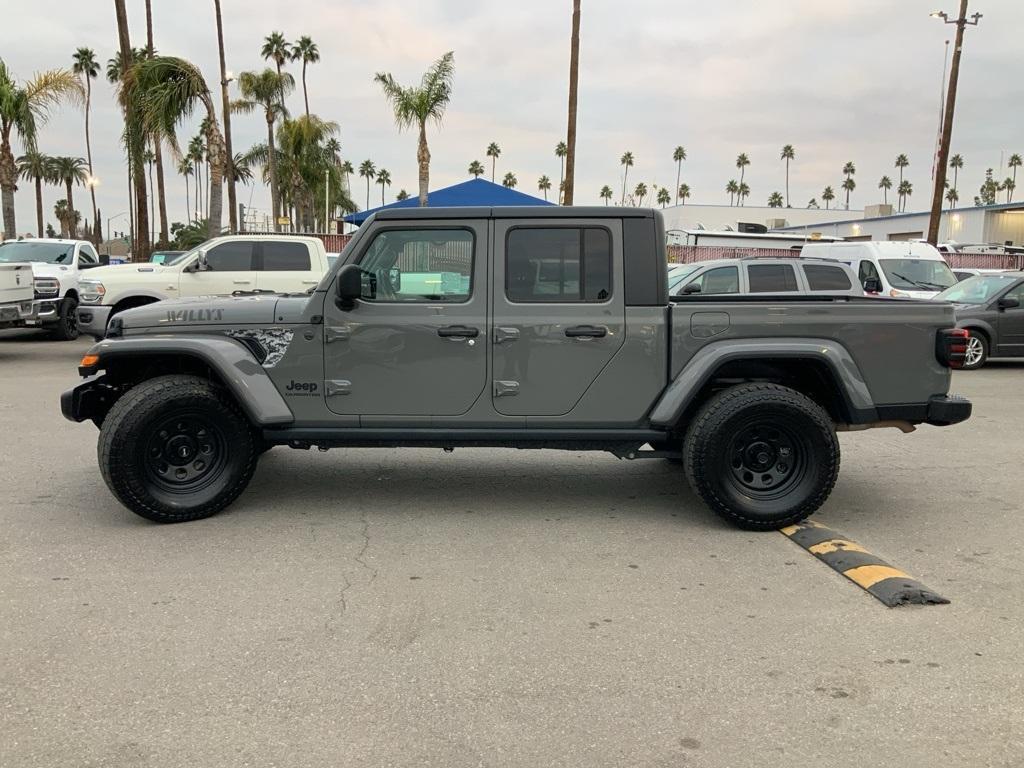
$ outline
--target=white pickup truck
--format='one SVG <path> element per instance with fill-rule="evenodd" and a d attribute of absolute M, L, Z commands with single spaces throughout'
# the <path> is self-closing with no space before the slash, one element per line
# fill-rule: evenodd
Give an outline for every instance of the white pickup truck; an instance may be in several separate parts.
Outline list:
<path fill-rule="evenodd" d="M 100 257 L 91 243 L 81 240 L 47 238 L 23 238 L 0 243 L 0 263 L 30 262 L 33 276 L 34 297 L 31 311 L 19 324 L 47 329 L 59 340 L 73 340 L 79 336 L 76 311 L 79 301 L 79 281 L 83 271 L 99 267 L 106 263 L 106 257 Z"/>
<path fill-rule="evenodd" d="M 212 295 L 227 295 L 260 291 L 290 293 L 304 292 L 316 286 L 329 267 L 328 257 L 321 240 L 313 237 L 254 235 L 229 235 L 215 238 L 163 264 L 145 263 L 108 266 L 94 271 L 81 284 L 81 305 L 78 310 L 78 321 L 81 331 L 98 339 L 104 337 L 111 317 L 124 310 L 168 299 Z"/>
<path fill-rule="evenodd" d="M 31 265 L 26 263 L 0 263 L 0 329 L 19 326 L 31 314 L 33 298 L 33 282 Z"/>

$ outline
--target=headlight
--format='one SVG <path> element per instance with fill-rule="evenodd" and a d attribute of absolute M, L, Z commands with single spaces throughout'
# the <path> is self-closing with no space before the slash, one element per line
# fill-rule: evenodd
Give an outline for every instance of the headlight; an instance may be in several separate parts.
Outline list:
<path fill-rule="evenodd" d="M 60 290 L 60 284 L 58 279 L 50 277 L 34 277 L 34 290 L 36 298 L 51 298 L 57 296 Z"/>
<path fill-rule="evenodd" d="M 889 293 L 890 296 L 895 298 L 906 297 L 910 297 L 909 293 L 895 289 L 891 289 Z"/>
<path fill-rule="evenodd" d="M 104 285 L 100 282 L 82 280 L 79 285 L 80 299 L 83 304 L 96 304 L 101 303 L 106 291 Z"/>

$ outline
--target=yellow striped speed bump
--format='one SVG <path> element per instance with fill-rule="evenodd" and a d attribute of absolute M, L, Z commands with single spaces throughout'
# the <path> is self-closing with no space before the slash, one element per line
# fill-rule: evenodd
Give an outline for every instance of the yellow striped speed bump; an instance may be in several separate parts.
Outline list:
<path fill-rule="evenodd" d="M 871 594 L 887 606 L 892 607 L 903 604 L 948 604 L 949 600 L 934 592 L 918 581 L 869 552 L 861 545 L 848 539 L 836 531 L 812 520 L 780 529 L 782 533 L 837 571 Z"/>

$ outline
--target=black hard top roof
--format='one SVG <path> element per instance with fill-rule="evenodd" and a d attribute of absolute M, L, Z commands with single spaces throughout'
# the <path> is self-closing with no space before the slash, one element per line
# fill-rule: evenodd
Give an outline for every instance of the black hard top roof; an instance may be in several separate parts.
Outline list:
<path fill-rule="evenodd" d="M 371 215 L 364 223 L 374 220 L 444 219 L 501 218 L 562 219 L 585 218 L 651 218 L 654 214 L 653 209 L 645 208 L 597 206 L 553 206 L 466 207 L 435 207 L 383 209 Z"/>

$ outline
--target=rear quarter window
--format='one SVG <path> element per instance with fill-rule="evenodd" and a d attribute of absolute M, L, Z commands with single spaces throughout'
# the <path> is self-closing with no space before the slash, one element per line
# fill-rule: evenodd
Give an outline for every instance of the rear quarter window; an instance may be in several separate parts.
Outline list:
<path fill-rule="evenodd" d="M 304 243 L 292 242 L 263 242 L 262 247 L 262 271 L 309 271 L 311 267 L 310 255 L 307 247 Z"/>
<path fill-rule="evenodd" d="M 804 265 L 803 269 L 808 282 L 808 286 L 811 291 L 844 291 L 851 290 L 853 286 L 846 271 L 842 267 L 826 265 Z"/>

